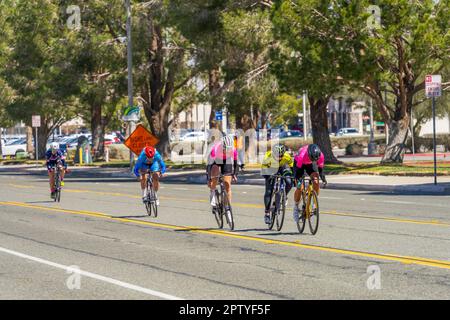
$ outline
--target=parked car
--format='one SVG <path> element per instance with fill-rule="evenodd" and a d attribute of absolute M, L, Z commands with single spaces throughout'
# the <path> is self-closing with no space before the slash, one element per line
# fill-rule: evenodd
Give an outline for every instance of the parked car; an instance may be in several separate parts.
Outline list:
<path fill-rule="evenodd" d="M 200 131 L 196 132 L 191 132 L 186 134 L 180 138 L 180 141 L 205 141 L 205 133 Z"/>
<path fill-rule="evenodd" d="M 357 129 L 353 128 L 342 128 L 337 131 L 336 136 L 354 136 L 361 135 Z"/>
<path fill-rule="evenodd" d="M 280 139 L 284 138 L 299 137 L 303 137 L 303 135 L 301 131 L 297 130 L 291 130 L 289 131 L 284 131 L 280 133 L 279 137 Z"/>
<path fill-rule="evenodd" d="M 26 138 L 20 138 L 22 139 L 14 140 L 8 142 L 4 145 L 2 145 L 2 152 L 3 156 L 12 156 L 16 157 L 19 152 L 26 152 L 27 149 Z"/>

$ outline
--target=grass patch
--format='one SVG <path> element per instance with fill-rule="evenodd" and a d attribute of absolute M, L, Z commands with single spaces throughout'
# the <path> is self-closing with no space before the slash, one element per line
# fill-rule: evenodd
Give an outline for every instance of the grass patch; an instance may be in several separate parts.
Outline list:
<path fill-rule="evenodd" d="M 406 164 L 399 164 L 381 165 L 378 163 L 363 163 L 341 164 L 329 164 L 325 166 L 325 174 L 364 174 L 373 175 L 396 176 L 434 176 L 434 168 L 433 163 L 421 164 L 410 163 Z M 450 163 L 438 163 L 437 168 L 437 175 L 450 175 Z"/>

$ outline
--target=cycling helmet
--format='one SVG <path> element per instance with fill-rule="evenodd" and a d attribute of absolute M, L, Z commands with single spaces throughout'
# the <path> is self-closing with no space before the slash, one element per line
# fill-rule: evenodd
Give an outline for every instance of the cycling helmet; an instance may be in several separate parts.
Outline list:
<path fill-rule="evenodd" d="M 144 150 L 145 150 L 146 157 L 149 159 L 153 158 L 155 154 L 155 148 L 151 146 L 146 146 Z"/>
<path fill-rule="evenodd" d="M 50 149 L 53 151 L 55 151 L 59 149 L 59 144 L 55 142 L 54 142 L 50 144 Z"/>
<path fill-rule="evenodd" d="M 309 157 L 311 161 L 318 161 L 320 157 L 321 153 L 321 151 L 318 145 L 314 144 L 310 144 L 308 147 L 308 157 Z"/>
<path fill-rule="evenodd" d="M 227 135 L 222 138 L 222 145 L 224 149 L 230 149 L 234 147 L 234 139 L 232 135 Z"/>
<path fill-rule="evenodd" d="M 284 145 L 280 144 L 277 144 L 272 147 L 272 153 L 274 157 L 282 158 L 286 151 L 286 147 Z"/>

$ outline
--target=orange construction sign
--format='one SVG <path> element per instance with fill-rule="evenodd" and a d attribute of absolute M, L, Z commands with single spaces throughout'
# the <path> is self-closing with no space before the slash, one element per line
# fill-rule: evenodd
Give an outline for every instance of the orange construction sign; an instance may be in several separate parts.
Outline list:
<path fill-rule="evenodd" d="M 155 146 L 158 144 L 159 140 L 147 130 L 144 126 L 140 124 L 132 134 L 128 137 L 124 143 L 124 145 L 130 149 L 134 153 L 139 156 L 145 146 Z"/>

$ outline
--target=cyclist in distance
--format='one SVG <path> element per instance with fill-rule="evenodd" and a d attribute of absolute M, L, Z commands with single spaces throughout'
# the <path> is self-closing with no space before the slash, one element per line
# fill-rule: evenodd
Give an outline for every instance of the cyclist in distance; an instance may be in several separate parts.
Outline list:
<path fill-rule="evenodd" d="M 142 196 L 144 204 L 147 200 L 147 175 L 148 171 L 152 171 L 153 185 L 156 194 L 158 193 L 159 187 L 159 180 L 163 175 L 166 171 L 166 166 L 159 152 L 155 148 L 151 146 L 146 146 L 142 151 L 136 163 L 133 171 L 136 177 L 138 177 L 141 183 Z M 159 200 L 157 196 L 156 197 L 156 205 L 160 206 L 159 205 Z"/>
<path fill-rule="evenodd" d="M 64 177 L 67 170 L 67 165 L 65 161 L 65 157 L 63 152 L 59 148 L 58 143 L 54 142 L 50 144 L 50 149 L 46 151 L 46 165 L 48 170 L 49 182 L 51 193 L 51 198 L 54 199 L 56 190 L 55 189 L 55 169 L 59 160 L 64 168 L 61 172 L 61 186 L 64 186 Z"/>

